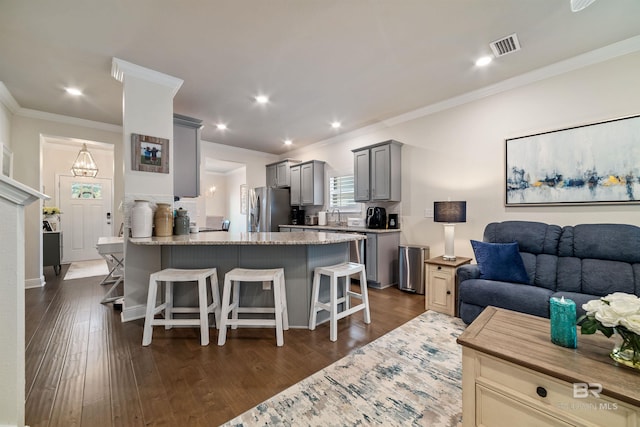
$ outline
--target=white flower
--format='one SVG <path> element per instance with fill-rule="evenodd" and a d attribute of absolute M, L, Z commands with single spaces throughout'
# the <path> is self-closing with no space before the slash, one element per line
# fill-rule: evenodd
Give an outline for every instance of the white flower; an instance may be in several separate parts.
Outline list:
<path fill-rule="evenodd" d="M 625 293 L 620 292 L 616 292 L 608 295 L 606 297 L 601 298 L 609 302 L 618 301 L 625 301 L 636 302 L 640 308 L 640 300 L 636 295 Z"/>
<path fill-rule="evenodd" d="M 618 326 L 620 321 L 622 317 L 614 310 L 608 305 L 605 305 L 599 309 L 595 314 L 595 319 L 600 322 L 603 326 L 608 327 L 614 327 Z"/>
<path fill-rule="evenodd" d="M 636 334 L 640 335 L 640 314 L 635 314 L 620 320 L 621 325 L 625 327 L 630 331 Z"/>
<path fill-rule="evenodd" d="M 604 306 L 606 306 L 606 302 L 605 304 L 601 299 L 596 299 L 598 300 L 591 300 L 584 304 L 582 306 L 588 316 L 592 316 L 597 312 Z"/>
<path fill-rule="evenodd" d="M 612 309 L 621 316 L 625 317 L 637 314 L 640 314 L 640 300 L 622 299 L 610 301 L 610 308 Z"/>

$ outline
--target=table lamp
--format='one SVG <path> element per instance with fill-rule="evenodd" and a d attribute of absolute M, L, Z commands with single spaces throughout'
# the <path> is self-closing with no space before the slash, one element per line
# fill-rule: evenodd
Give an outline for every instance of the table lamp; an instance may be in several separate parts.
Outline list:
<path fill-rule="evenodd" d="M 454 223 L 459 223 L 466 222 L 466 201 L 443 201 L 439 202 L 434 202 L 434 222 L 439 222 L 444 223 L 445 243 L 445 253 L 442 259 L 449 261 L 455 261 L 456 257 L 454 253 Z"/>

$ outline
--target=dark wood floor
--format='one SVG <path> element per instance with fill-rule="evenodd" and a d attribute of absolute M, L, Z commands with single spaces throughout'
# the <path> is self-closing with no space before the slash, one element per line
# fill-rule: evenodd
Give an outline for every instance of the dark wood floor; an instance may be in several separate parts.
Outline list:
<path fill-rule="evenodd" d="M 207 426 L 218 425 L 236 416 L 411 319 L 424 311 L 424 296 L 403 293 L 396 288 L 369 291 L 373 323 L 364 325 L 361 312 L 340 321 L 337 343 L 329 342 L 328 324 L 320 325 L 315 331 L 292 329 L 285 332 L 285 346 L 278 348 L 275 344 L 275 335 L 273 329 L 241 329 L 230 331 L 225 347 L 216 346 L 217 331 L 212 328 L 210 346 L 200 347 L 197 329 L 178 328 L 165 332 L 163 328 L 155 328 L 152 345 L 141 347 L 143 321 L 121 323 L 119 312 L 99 302 L 109 286 L 99 286 L 100 277 L 62 281 L 68 266 L 63 266 L 60 276 L 56 277 L 51 267 L 45 267 L 46 287 L 26 290 L 26 423 L 32 427 L 51 426 Z"/>

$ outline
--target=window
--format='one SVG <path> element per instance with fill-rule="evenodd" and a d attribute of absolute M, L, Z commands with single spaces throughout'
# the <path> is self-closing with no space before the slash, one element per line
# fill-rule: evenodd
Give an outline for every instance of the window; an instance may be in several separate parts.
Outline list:
<path fill-rule="evenodd" d="M 341 176 L 330 177 L 329 182 L 329 208 L 332 209 L 334 208 L 342 210 L 360 210 L 354 199 L 354 175 L 345 175 Z"/>
<path fill-rule="evenodd" d="M 71 199 L 102 199 L 102 184 L 96 183 L 77 183 L 75 182 L 71 184 Z"/>

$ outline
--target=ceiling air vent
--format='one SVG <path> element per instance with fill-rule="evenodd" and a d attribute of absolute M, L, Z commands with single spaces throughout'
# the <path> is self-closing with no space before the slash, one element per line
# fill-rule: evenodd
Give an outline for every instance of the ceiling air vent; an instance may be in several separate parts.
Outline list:
<path fill-rule="evenodd" d="M 495 57 L 499 57 L 520 50 L 520 44 L 518 40 L 516 33 L 490 43 L 490 46 L 493 52 Z"/>

